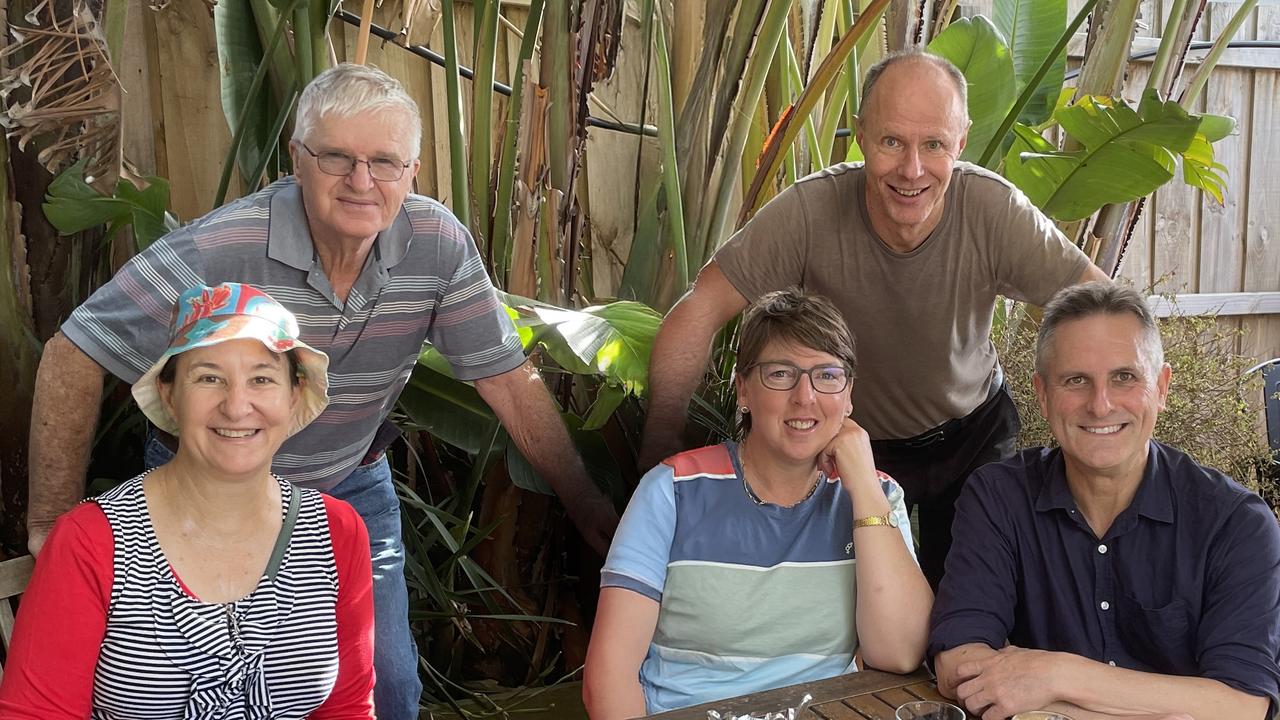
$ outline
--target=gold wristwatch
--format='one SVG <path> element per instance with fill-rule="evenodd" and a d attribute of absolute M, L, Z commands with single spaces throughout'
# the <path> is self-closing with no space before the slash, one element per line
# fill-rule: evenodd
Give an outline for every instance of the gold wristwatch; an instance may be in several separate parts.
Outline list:
<path fill-rule="evenodd" d="M 883 515 L 874 515 L 865 517 L 855 520 L 853 527 L 856 528 L 874 526 L 886 526 L 894 528 L 899 527 L 898 518 L 891 512 Z"/>

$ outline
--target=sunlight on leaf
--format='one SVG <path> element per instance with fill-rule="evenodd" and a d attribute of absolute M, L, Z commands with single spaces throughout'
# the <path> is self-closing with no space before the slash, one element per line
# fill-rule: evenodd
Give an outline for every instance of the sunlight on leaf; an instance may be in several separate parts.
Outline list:
<path fill-rule="evenodd" d="M 1131 201 L 1149 194 L 1172 178 L 1177 168 L 1177 156 L 1189 151 L 1201 121 L 1174 103 L 1162 101 L 1154 91 L 1148 91 L 1136 110 L 1119 99 L 1087 96 L 1056 113 L 1055 118 L 1065 132 L 1080 143 L 1084 148 L 1071 152 L 1058 151 L 1032 139 L 1030 128 L 1015 131 L 1018 140 L 1005 158 L 1005 176 L 1027 195 L 1046 214 L 1057 220 L 1077 220 L 1088 216 L 1106 204 Z"/>

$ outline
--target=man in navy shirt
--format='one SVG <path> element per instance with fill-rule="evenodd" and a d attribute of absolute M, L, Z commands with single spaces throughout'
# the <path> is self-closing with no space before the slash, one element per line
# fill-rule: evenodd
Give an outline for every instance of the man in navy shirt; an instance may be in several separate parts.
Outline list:
<path fill-rule="evenodd" d="M 1074 719 L 1191 716 L 1198 720 L 1262 720 L 1276 709 L 1280 690 L 1280 528 L 1272 511 L 1260 498 L 1221 473 L 1199 465 L 1183 453 L 1150 439 L 1157 414 L 1163 409 L 1171 377 L 1153 317 L 1139 294 L 1127 287 L 1095 282 L 1062 290 L 1046 308 L 1036 348 L 1034 391 L 1061 449 L 1030 449 L 1003 463 L 987 465 L 972 475 L 957 505 L 953 545 L 933 611 L 929 653 L 937 672 L 939 689 L 985 720 L 1003 719 L 1022 711 L 1044 708 L 1066 712 Z"/>

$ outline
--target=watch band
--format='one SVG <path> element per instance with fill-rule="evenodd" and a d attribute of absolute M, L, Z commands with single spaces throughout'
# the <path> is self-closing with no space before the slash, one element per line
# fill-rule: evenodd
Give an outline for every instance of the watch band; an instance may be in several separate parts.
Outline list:
<path fill-rule="evenodd" d="M 891 512 L 883 515 L 874 515 L 865 517 L 855 520 L 853 527 L 855 528 L 875 526 L 880 526 L 897 527 L 896 517 Z"/>

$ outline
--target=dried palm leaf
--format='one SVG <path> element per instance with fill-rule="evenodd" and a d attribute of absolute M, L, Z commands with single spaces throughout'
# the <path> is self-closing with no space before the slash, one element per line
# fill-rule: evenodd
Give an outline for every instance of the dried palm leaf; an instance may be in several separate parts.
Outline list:
<path fill-rule="evenodd" d="M 71 2 L 67 15 L 59 17 L 53 3 L 45 0 L 25 16 L 28 27 L 10 26 L 16 42 L 0 52 L 3 69 L 0 79 L 0 99 L 5 107 L 0 122 L 9 137 L 17 137 L 20 150 L 35 142 L 38 161 L 55 175 L 81 158 L 87 158 L 86 181 L 109 194 L 118 177 L 121 159 L 121 85 L 109 62 L 106 41 L 98 20 L 86 4 L 80 0 Z"/>

